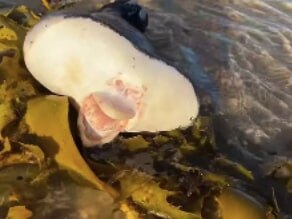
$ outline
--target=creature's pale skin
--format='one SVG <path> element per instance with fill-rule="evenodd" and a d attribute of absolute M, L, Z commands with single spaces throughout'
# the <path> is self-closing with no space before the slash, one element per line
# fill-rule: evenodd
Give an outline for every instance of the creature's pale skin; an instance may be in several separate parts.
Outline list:
<path fill-rule="evenodd" d="M 74 17 L 64 19 L 61 15 L 46 18 L 34 27 L 27 35 L 24 44 L 24 54 L 26 66 L 35 78 L 52 92 L 71 97 L 76 103 L 79 110 L 78 124 L 82 141 L 85 146 L 101 145 L 110 142 L 121 132 L 152 132 L 172 130 L 176 128 L 189 126 L 198 113 L 198 101 L 192 85 L 187 79 L 174 68 L 157 59 L 152 58 L 134 47 L 132 43 L 109 27 L 88 18 Z"/>

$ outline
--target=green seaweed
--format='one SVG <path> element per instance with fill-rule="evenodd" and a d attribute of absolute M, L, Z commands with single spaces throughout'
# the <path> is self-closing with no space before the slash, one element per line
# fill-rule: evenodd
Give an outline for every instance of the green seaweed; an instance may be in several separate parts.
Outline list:
<path fill-rule="evenodd" d="M 9 208 L 8 215 L 7 213 L 6 219 L 30 219 L 33 215 L 31 211 L 29 210 L 24 206 L 17 206 Z"/>
<path fill-rule="evenodd" d="M 237 173 L 241 175 L 247 179 L 250 180 L 254 180 L 253 172 L 247 169 L 242 165 L 238 163 L 227 159 L 223 157 L 219 157 L 214 159 L 213 163 L 217 166 L 217 165 L 223 168 L 227 168 L 231 170 L 233 170 Z"/>
<path fill-rule="evenodd" d="M 121 189 L 123 196 L 127 197 L 130 196 L 134 203 L 145 209 L 150 213 L 167 218 L 180 219 L 198 219 L 202 217 L 199 214 L 191 213 L 181 210 L 177 207 L 170 204 L 167 200 L 167 198 L 175 194 L 175 192 L 170 191 L 160 188 L 159 184 L 154 181 L 150 178 L 141 173 L 136 172 L 132 173 L 125 173 L 123 177 L 119 180 L 121 184 Z"/>
<path fill-rule="evenodd" d="M 130 138 L 120 138 L 119 140 L 126 148 L 128 150 L 131 152 L 133 152 L 141 150 L 146 149 L 148 148 L 150 143 L 145 140 L 142 135 L 138 135 Z"/>

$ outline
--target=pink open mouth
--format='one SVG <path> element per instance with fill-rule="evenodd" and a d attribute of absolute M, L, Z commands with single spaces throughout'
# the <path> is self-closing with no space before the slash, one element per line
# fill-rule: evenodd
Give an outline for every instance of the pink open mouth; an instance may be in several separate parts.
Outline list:
<path fill-rule="evenodd" d="M 82 130 L 80 130 L 81 134 L 82 141 L 86 146 L 95 145 L 106 143 L 110 141 L 114 138 L 124 129 L 128 122 L 126 115 L 123 119 L 122 115 L 118 115 L 118 112 L 113 112 L 115 111 L 114 107 L 119 107 L 117 102 L 112 102 L 117 106 L 108 106 L 109 110 L 105 113 L 104 106 L 109 103 L 103 103 L 105 97 L 100 97 L 94 94 L 91 94 L 87 97 L 86 97 L 80 110 L 78 122 L 79 126 Z M 109 101 L 114 101 L 113 99 Z"/>
<path fill-rule="evenodd" d="M 89 94 L 82 102 L 79 114 L 78 123 L 81 138 L 84 145 L 90 147 L 90 146 L 99 145 L 112 141 L 119 133 L 124 131 L 130 120 L 133 121 L 133 118 L 137 119 L 141 114 L 142 110 L 142 100 L 145 90 L 125 84 L 123 80 L 115 79 L 108 83 L 110 89 L 106 92 L 97 92 Z"/>

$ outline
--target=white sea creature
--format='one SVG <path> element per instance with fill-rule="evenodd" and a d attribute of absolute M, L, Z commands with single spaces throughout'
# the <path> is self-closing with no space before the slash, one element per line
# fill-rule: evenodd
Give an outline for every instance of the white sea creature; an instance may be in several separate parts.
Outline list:
<path fill-rule="evenodd" d="M 121 132 L 154 132 L 171 130 L 181 127 L 189 127 L 192 123 L 192 119 L 198 115 L 198 103 L 194 88 L 190 81 L 175 68 L 167 64 L 153 55 L 150 44 L 141 32 L 121 18 L 113 17 L 117 15 L 104 12 L 98 12 L 87 16 L 74 14 L 60 13 L 43 18 L 27 35 L 23 46 L 25 63 L 30 72 L 41 84 L 54 93 L 68 96 L 73 100 L 79 112 L 78 125 L 82 142 L 87 147 L 104 144 L 110 142 Z"/>

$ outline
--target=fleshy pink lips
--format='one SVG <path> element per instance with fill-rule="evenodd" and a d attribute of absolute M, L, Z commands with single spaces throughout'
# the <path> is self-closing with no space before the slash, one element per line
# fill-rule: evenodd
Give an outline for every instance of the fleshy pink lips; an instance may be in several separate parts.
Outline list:
<path fill-rule="evenodd" d="M 89 94 L 83 101 L 80 109 L 78 122 L 80 130 L 83 134 L 81 137 L 85 144 L 90 145 L 107 143 L 117 136 L 119 133 L 124 131 L 131 119 L 141 116 L 142 100 L 144 89 L 140 89 L 132 86 L 119 79 L 109 81 L 108 85 L 110 89 L 106 92 L 97 92 Z"/>
<path fill-rule="evenodd" d="M 138 87 L 127 83 L 118 77 L 122 75 L 123 74 L 119 74 L 116 78 L 113 79 L 108 82 L 108 85 L 118 92 L 129 98 L 134 101 L 135 106 L 137 115 L 137 112 L 139 117 L 142 112 L 143 107 L 142 100 L 145 94 L 146 91 L 147 93 L 147 88 L 144 86 Z"/>
<path fill-rule="evenodd" d="M 81 127 L 84 127 L 84 132 L 85 136 L 83 137 L 87 138 L 87 141 L 99 143 L 104 143 L 101 141 L 105 141 L 109 138 L 114 138 L 118 133 L 122 131 L 127 124 L 128 120 L 124 119 L 113 118 L 105 112 L 101 109 L 101 105 L 103 100 L 98 99 L 98 97 L 94 94 L 90 94 L 84 101 L 79 113 L 79 122 L 81 123 Z"/>

